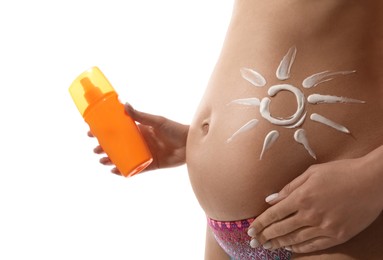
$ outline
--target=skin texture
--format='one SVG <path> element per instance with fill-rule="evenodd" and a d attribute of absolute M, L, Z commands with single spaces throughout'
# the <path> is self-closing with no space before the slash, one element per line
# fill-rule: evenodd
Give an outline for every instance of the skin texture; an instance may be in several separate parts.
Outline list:
<path fill-rule="evenodd" d="M 376 0 L 326 0 L 318 1 L 288 0 L 284 1 L 238 0 L 234 5 L 232 18 L 221 53 L 203 97 L 190 126 L 183 125 L 162 117 L 137 111 L 130 106 L 126 106 L 127 113 L 136 121 L 154 156 L 154 163 L 147 170 L 176 166 L 186 161 L 192 186 L 200 205 L 209 217 L 217 220 L 228 221 L 258 217 L 253 225 L 255 229 L 250 234 L 260 246 L 272 248 L 290 246 L 296 259 L 381 259 L 383 239 L 382 195 L 382 148 L 378 148 L 383 144 L 383 41 L 383 2 Z M 351 134 L 346 134 L 309 120 L 304 121 L 302 127 L 306 130 L 310 144 L 316 153 L 317 159 L 312 158 L 304 148 L 293 140 L 294 129 L 279 128 L 262 118 L 258 108 L 230 104 L 233 100 L 245 98 L 262 98 L 268 96 L 267 91 L 270 86 L 283 83 L 275 77 L 275 70 L 290 46 L 296 46 L 298 52 L 287 83 L 299 88 L 307 96 L 315 93 L 348 97 L 363 100 L 366 104 L 324 104 L 307 107 L 308 114 L 317 113 L 326 116 L 350 129 Z M 296 100 L 290 93 L 282 91 L 272 98 L 270 109 L 272 115 L 285 118 L 291 116 L 296 110 Z M 302 82 L 307 76 L 325 71 L 356 70 L 354 74 L 340 77 L 308 90 L 301 88 Z M 240 71 L 242 67 L 251 68 L 262 74 L 268 83 L 262 88 L 252 87 L 250 83 L 241 77 Z M 206 247 L 206 259 L 228 259 L 226 255 L 213 238 L 211 232 L 207 228 Z M 259 161 L 265 135 L 276 128 L 281 136 Z M 228 144 L 227 139 L 244 124 L 255 118 L 260 121 L 255 128 L 237 136 Z M 265 197 L 275 193 L 279 194 L 276 200 L 266 204 Z M 111 164 L 110 160 L 106 157 L 100 160 L 104 164 Z M 94 152 L 101 153 L 103 148 L 97 147 Z"/>

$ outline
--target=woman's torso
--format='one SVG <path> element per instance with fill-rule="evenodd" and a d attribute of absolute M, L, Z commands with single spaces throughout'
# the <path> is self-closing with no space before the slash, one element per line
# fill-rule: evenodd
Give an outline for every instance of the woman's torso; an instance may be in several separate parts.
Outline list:
<path fill-rule="evenodd" d="M 218 220 L 237 220 L 257 216 L 267 208 L 265 197 L 280 190 L 286 184 L 305 171 L 310 165 L 335 160 L 362 156 L 383 143 L 383 62 L 383 1 L 331 0 L 294 0 L 282 1 L 238 0 L 235 5 L 232 18 L 221 54 L 190 129 L 187 147 L 187 163 L 191 181 L 198 200 L 208 216 Z M 301 125 L 290 128 L 295 122 L 283 126 L 269 121 L 262 116 L 259 104 L 254 103 L 255 97 L 261 101 L 266 97 L 271 100 L 269 112 L 280 123 L 282 118 L 288 120 L 298 109 L 297 98 L 300 94 L 305 98 L 301 116 L 303 120 Z M 353 98 L 366 103 L 310 104 L 306 98 L 313 94 L 319 94 Z M 311 88 L 301 86 L 305 78 L 324 71 L 336 72 L 345 71 L 344 75 L 335 75 L 333 80 L 323 82 Z M 277 79 L 276 71 L 287 51 L 296 49 L 295 61 L 291 61 L 290 78 L 283 80 Z M 309 119 L 314 112 L 346 127 L 351 133 L 345 133 Z M 294 140 L 294 132 L 303 128 L 316 159 L 300 144 Z M 256 86 L 245 79 L 243 68 L 258 72 L 267 82 Z M 266 135 L 272 131 L 278 131 L 279 137 L 260 159 Z M 272 98 L 268 92 L 270 86 L 288 84 L 294 91 L 280 91 Z M 249 105 L 232 101 L 251 98 Z M 247 124 L 251 127 L 234 135 L 238 129 Z"/>

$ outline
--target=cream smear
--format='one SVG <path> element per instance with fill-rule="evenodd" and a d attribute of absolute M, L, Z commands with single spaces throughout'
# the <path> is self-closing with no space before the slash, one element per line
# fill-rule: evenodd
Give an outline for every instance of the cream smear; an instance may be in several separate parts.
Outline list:
<path fill-rule="evenodd" d="M 263 148 L 260 157 L 260 161 L 263 157 L 264 152 L 270 148 L 275 142 L 278 138 L 279 136 L 279 132 L 275 130 L 271 130 L 267 135 L 264 140 Z"/>
<path fill-rule="evenodd" d="M 306 119 L 308 113 L 305 107 L 309 105 L 344 103 L 354 103 L 361 104 L 366 102 L 364 101 L 346 97 L 317 94 L 311 94 L 306 98 L 303 92 L 304 89 L 309 89 L 318 86 L 318 85 L 332 80 L 338 77 L 356 73 L 355 70 L 336 71 L 334 72 L 327 70 L 309 76 L 302 81 L 303 91 L 290 84 L 282 84 L 272 85 L 268 90 L 269 97 L 265 97 L 261 99 L 255 97 L 250 98 L 236 99 L 227 104 L 236 104 L 248 106 L 258 106 L 261 116 L 275 126 L 281 126 L 285 128 L 300 128 L 294 132 L 294 138 L 297 143 L 302 144 L 309 154 L 316 160 L 316 156 L 308 141 L 305 130 L 301 128 Z M 297 108 L 294 114 L 286 118 L 278 117 L 271 115 L 270 108 L 271 101 L 270 97 L 274 97 L 279 91 L 288 91 L 295 95 L 297 104 Z M 290 73 L 296 57 L 297 49 L 294 45 L 287 52 L 280 62 L 275 73 L 278 80 L 284 81 L 290 78 Z M 266 79 L 257 71 L 247 68 L 241 68 L 240 73 L 243 78 L 254 86 L 261 88 L 266 86 Z M 350 131 L 344 126 L 318 114 L 314 113 L 309 116 L 311 120 L 328 126 L 346 134 L 350 134 Z M 261 159 L 266 151 L 272 146 L 279 136 L 278 130 L 272 130 L 265 137 L 260 158 Z M 258 119 L 252 119 L 235 132 L 231 137 L 227 139 L 227 143 L 231 142 L 235 137 L 255 127 L 258 123 Z"/>
<path fill-rule="evenodd" d="M 299 129 L 295 131 L 294 136 L 295 141 L 303 145 L 304 147 L 308 152 L 315 160 L 317 159 L 316 156 L 315 152 L 312 150 L 310 146 L 306 135 L 306 131 L 303 129 Z"/>
<path fill-rule="evenodd" d="M 295 59 L 297 48 L 294 46 L 290 48 L 287 53 L 283 58 L 280 63 L 276 71 L 276 77 L 280 80 L 285 80 L 290 78 L 290 71 Z"/>
<path fill-rule="evenodd" d="M 331 80 L 338 76 L 351 74 L 357 72 L 354 70 L 350 71 L 341 71 L 335 72 L 325 71 L 318 73 L 312 75 L 303 80 L 302 85 L 305 88 L 311 88 L 317 86 L 317 85 Z"/>
<path fill-rule="evenodd" d="M 350 134 L 350 131 L 344 126 L 330 120 L 316 113 L 312 113 L 314 114 L 311 114 L 310 119 L 313 121 L 318 122 L 331 127 L 341 132 L 348 134 Z"/>
<path fill-rule="evenodd" d="M 253 85 L 257 87 L 262 87 L 266 85 L 266 81 L 264 77 L 261 74 L 254 70 L 247 68 L 241 68 L 240 71 L 242 77 Z"/>
<path fill-rule="evenodd" d="M 355 99 L 345 97 L 341 97 L 328 95 L 312 94 L 307 99 L 307 101 L 311 104 L 330 103 L 365 103 L 365 101 L 363 101 Z"/>
<path fill-rule="evenodd" d="M 235 137 L 239 134 L 247 131 L 251 129 L 257 125 L 258 121 L 257 119 L 253 119 L 251 120 L 244 125 L 238 130 L 229 138 L 228 138 L 226 142 L 228 143 L 232 141 L 234 137 Z"/>

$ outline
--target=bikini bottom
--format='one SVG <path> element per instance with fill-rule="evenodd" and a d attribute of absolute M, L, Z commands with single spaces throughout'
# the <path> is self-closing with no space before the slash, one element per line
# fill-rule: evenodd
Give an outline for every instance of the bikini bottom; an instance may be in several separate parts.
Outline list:
<path fill-rule="evenodd" d="M 250 225 L 254 220 L 254 218 L 244 220 L 234 221 L 219 221 L 207 218 L 208 224 L 215 238 L 218 243 L 223 249 L 232 259 L 239 260 L 286 260 L 291 259 L 292 253 L 289 251 L 282 248 L 274 250 L 269 250 L 265 249 L 261 246 L 255 249 L 250 246 L 251 239 L 248 235 L 247 232 Z"/>

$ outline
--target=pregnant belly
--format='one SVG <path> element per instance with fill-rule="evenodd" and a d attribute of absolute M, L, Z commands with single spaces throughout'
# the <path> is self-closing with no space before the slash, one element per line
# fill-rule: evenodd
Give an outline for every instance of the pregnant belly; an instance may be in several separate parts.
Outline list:
<path fill-rule="evenodd" d="M 260 74 L 243 70 L 239 73 L 214 75 L 190 129 L 187 147 L 187 163 L 191 182 L 200 204 L 210 218 L 221 220 L 238 220 L 256 216 L 266 209 L 267 205 L 264 200 L 269 195 L 278 191 L 285 185 L 305 171 L 310 165 L 345 158 L 351 158 L 363 155 L 372 149 L 374 144 L 368 135 L 381 136 L 370 115 L 376 114 L 377 109 L 374 95 L 367 94 L 359 87 L 366 79 L 361 76 L 357 77 L 353 71 L 343 71 L 336 74 L 341 78 L 336 83 L 325 80 L 319 84 L 328 85 L 326 95 L 322 95 L 302 86 L 302 81 L 306 80 L 306 84 L 315 84 L 316 75 L 288 80 L 290 84 L 263 84 Z M 254 80 L 259 80 L 264 86 L 254 88 Z M 361 99 L 343 97 L 348 94 Z"/>
<path fill-rule="evenodd" d="M 373 143 L 364 141 L 369 136 L 362 134 L 363 125 L 357 124 L 358 120 L 353 121 L 352 112 L 338 111 L 335 115 L 326 109 L 317 109 L 316 113 L 326 115 L 343 126 L 355 130 L 356 137 L 341 128 L 337 129 L 323 123 L 308 120 L 301 126 L 297 128 L 287 128 L 275 125 L 262 118 L 257 108 L 243 108 L 239 106 L 224 105 L 222 109 L 203 108 L 200 116 L 202 120 L 196 120 L 190 129 L 187 147 L 187 162 L 190 179 L 196 195 L 202 207 L 210 218 L 221 220 L 235 220 L 244 219 L 256 216 L 266 209 L 267 205 L 264 200 L 267 196 L 278 191 L 289 182 L 304 172 L 310 165 L 345 158 L 351 158 L 363 155 L 373 147 Z M 291 104 L 282 102 L 277 107 L 282 111 L 287 109 Z M 305 139 L 299 139 L 299 133 L 304 134 Z M 309 109 L 306 114 L 314 114 Z M 290 97 L 286 96 L 285 102 Z M 355 113 L 360 116 L 359 112 Z"/>
<path fill-rule="evenodd" d="M 281 132 L 273 144 L 267 151 L 263 149 L 265 138 L 270 131 L 276 131 L 260 121 L 253 127 L 248 124 L 248 131 L 232 136 L 237 130 L 251 120 L 252 113 L 241 111 L 241 118 L 233 114 L 219 113 L 212 112 L 204 123 L 193 125 L 190 130 L 188 142 L 187 162 L 190 179 L 196 195 L 202 207 L 210 218 L 221 220 L 238 220 L 256 216 L 264 210 L 267 206 L 264 200 L 266 196 L 278 191 L 287 183 L 300 174 L 315 161 L 293 138 L 294 131 L 287 131 Z"/>

